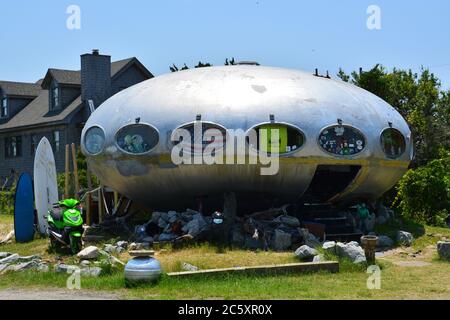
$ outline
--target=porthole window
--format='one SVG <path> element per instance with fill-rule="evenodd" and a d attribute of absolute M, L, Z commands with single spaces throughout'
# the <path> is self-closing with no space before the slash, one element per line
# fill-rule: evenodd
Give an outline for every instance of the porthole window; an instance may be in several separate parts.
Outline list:
<path fill-rule="evenodd" d="M 227 133 L 225 128 L 214 123 L 198 121 L 184 125 L 176 129 L 172 134 L 172 140 L 175 146 L 181 144 L 184 150 L 188 150 L 192 154 L 199 154 L 203 152 L 208 145 L 215 150 L 219 150 L 225 148 Z M 176 133 L 178 137 L 175 137 Z"/>
<path fill-rule="evenodd" d="M 278 154 L 285 154 L 297 151 L 304 145 L 305 139 L 304 135 L 298 128 L 285 124 L 271 123 L 261 125 L 254 128 L 256 135 L 257 136 L 252 139 L 256 141 L 251 141 L 251 135 L 249 134 L 247 138 L 249 145 L 253 148 L 263 152 Z"/>
<path fill-rule="evenodd" d="M 381 144 L 384 152 L 388 158 L 394 159 L 400 157 L 405 152 L 406 148 L 406 143 L 405 138 L 399 130 L 390 128 L 383 131 L 381 135 Z"/>
<path fill-rule="evenodd" d="M 121 128 L 116 135 L 116 141 L 119 148 L 123 151 L 133 154 L 141 154 L 146 153 L 150 151 L 156 147 L 159 141 L 159 134 L 157 130 L 150 125 L 142 124 L 134 124 Z"/>
<path fill-rule="evenodd" d="M 319 138 L 319 143 L 323 150 L 329 153 L 341 156 L 346 156 L 358 154 L 364 150 L 366 143 L 365 139 L 362 133 L 358 130 L 354 128 L 347 126 L 337 125 L 328 128 L 322 131 Z"/>
<path fill-rule="evenodd" d="M 86 131 L 84 142 L 85 148 L 89 153 L 94 155 L 98 154 L 103 150 L 105 142 L 105 134 L 103 130 L 101 128 L 97 127 L 93 127 Z"/>

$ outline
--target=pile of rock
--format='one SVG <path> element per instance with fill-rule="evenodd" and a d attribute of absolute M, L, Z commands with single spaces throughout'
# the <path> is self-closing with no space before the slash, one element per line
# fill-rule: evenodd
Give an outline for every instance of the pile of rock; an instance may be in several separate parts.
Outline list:
<path fill-rule="evenodd" d="M 102 272 L 105 262 L 113 266 L 118 265 L 124 266 L 125 264 L 111 254 L 94 246 L 90 246 L 78 253 L 79 265 L 69 265 L 62 263 L 58 263 L 52 266 L 48 261 L 43 260 L 41 256 L 37 255 L 27 256 L 20 256 L 20 255 L 7 252 L 0 252 L 0 274 L 3 274 L 7 272 L 18 272 L 28 270 L 43 272 L 47 272 L 52 271 L 61 273 L 72 273 L 75 271 L 79 271 L 81 275 L 98 277 Z"/>
<path fill-rule="evenodd" d="M 15 254 L 6 252 L 0 252 L 0 274 L 12 271 L 13 272 L 18 272 L 28 270 L 33 270 L 38 271 L 45 272 L 49 271 L 49 267 L 47 263 L 38 255 L 28 256 L 20 256 L 19 254 Z"/>
<path fill-rule="evenodd" d="M 117 258 L 112 255 L 111 252 L 117 253 L 116 248 L 123 248 L 126 242 L 122 242 L 120 246 L 106 244 L 104 249 L 108 249 L 111 251 L 102 250 L 95 246 L 90 246 L 84 249 L 77 254 L 79 261 L 79 265 L 58 264 L 54 267 L 55 272 L 64 273 L 68 273 L 79 272 L 83 276 L 87 276 L 96 277 L 100 276 L 103 270 L 102 267 L 105 267 L 104 263 L 106 263 L 112 266 L 119 265 L 124 266 L 124 263 Z"/>
<path fill-rule="evenodd" d="M 224 229 L 226 233 L 227 242 L 237 247 L 254 250 L 259 249 L 281 251 L 292 249 L 295 245 L 303 243 L 311 245 L 317 245 L 320 241 L 312 235 L 305 229 L 300 229 L 301 224 L 298 218 L 289 215 L 282 209 L 273 209 L 260 213 L 241 218 L 237 218 Z M 134 234 L 136 242 L 131 244 L 132 250 L 146 249 L 154 243 L 174 242 L 182 239 L 209 240 L 214 239 L 214 234 L 216 230 L 211 217 L 202 215 L 201 213 L 194 210 L 189 209 L 184 212 L 177 212 L 173 211 L 165 212 L 155 212 L 147 223 L 136 226 Z M 110 246 L 108 250 L 115 250 Z"/>
<path fill-rule="evenodd" d="M 140 243 L 167 242 L 174 241 L 185 236 L 192 238 L 197 238 L 202 233 L 209 229 L 211 222 L 211 218 L 206 218 L 200 213 L 189 208 L 187 211 L 180 213 L 175 211 L 163 212 L 154 212 L 151 219 L 145 224 L 136 226 L 135 231 L 135 238 Z"/>
<path fill-rule="evenodd" d="M 365 263 L 366 259 L 364 251 L 362 247 L 356 242 L 343 243 L 341 242 L 328 241 L 323 244 L 322 247 L 325 251 L 337 256 L 341 258 L 346 258 L 356 264 Z"/>

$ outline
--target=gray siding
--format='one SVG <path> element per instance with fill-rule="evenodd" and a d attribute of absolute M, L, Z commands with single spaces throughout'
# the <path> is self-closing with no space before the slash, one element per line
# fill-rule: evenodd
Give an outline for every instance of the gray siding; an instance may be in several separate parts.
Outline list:
<path fill-rule="evenodd" d="M 60 86 L 60 100 L 63 108 L 65 108 L 66 107 L 78 97 L 79 97 L 81 93 L 81 89 L 80 87 L 76 87 Z"/>
<path fill-rule="evenodd" d="M 54 152 L 56 165 L 58 173 L 64 172 L 65 159 L 65 150 L 64 152 L 65 145 L 69 140 L 71 135 L 69 127 L 62 125 L 59 126 L 13 132 L 11 133 L 4 133 L 0 134 L 0 177 L 7 177 L 13 168 L 18 174 L 25 172 L 33 174 L 34 158 L 31 147 L 32 145 L 31 140 L 32 134 L 36 135 L 38 143 L 44 136 L 53 144 L 53 131 L 58 130 L 61 132 L 60 139 L 60 148 L 59 152 Z M 15 158 L 5 158 L 5 137 L 20 136 L 22 137 L 22 156 Z"/>

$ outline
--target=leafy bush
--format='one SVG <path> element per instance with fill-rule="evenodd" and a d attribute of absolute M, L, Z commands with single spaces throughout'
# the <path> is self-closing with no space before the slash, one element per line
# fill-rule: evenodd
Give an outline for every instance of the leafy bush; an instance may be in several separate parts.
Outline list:
<path fill-rule="evenodd" d="M 402 214 L 405 218 L 430 225 L 439 226 L 445 226 L 445 221 L 450 212 L 450 152 L 446 152 L 441 159 L 431 161 L 427 165 L 414 170 L 409 170 L 399 183 L 397 187 L 397 196 L 394 203 L 400 209 Z"/>
<path fill-rule="evenodd" d="M 14 212 L 14 201 L 16 184 L 14 183 L 10 189 L 8 190 L 0 191 L 0 214 L 13 214 Z"/>
<path fill-rule="evenodd" d="M 86 159 L 82 152 L 80 148 L 78 148 L 77 153 L 77 157 L 78 175 L 80 188 L 84 190 L 88 190 L 87 175 L 87 166 Z M 57 175 L 58 189 L 60 194 L 64 194 L 65 182 L 65 173 L 61 173 Z M 72 195 L 81 190 L 75 192 L 74 179 L 73 171 L 69 175 L 69 194 Z M 91 172 L 91 178 L 92 188 L 96 188 L 99 184 L 97 179 Z"/>

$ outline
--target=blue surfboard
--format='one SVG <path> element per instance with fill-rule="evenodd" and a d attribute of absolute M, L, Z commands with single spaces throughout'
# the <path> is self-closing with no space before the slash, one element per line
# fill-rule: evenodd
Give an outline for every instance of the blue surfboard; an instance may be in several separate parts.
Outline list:
<path fill-rule="evenodd" d="M 16 242 L 22 243 L 31 241 L 34 239 L 35 227 L 34 198 L 32 177 L 28 174 L 24 172 L 20 177 L 16 189 L 14 208 L 14 225 Z"/>

